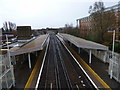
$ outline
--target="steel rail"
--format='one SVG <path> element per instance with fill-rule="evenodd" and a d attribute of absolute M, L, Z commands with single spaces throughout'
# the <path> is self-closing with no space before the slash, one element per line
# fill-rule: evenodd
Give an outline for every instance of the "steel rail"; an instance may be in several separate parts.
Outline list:
<path fill-rule="evenodd" d="M 84 81 L 86 82 L 90 80 L 86 79 L 86 76 L 84 76 L 84 73 L 82 71 L 81 72 L 79 67 L 77 64 L 74 60 L 70 60 L 66 62 L 69 62 L 72 68 L 73 67 L 74 68 L 73 71 L 75 73 L 76 77 L 78 77 L 79 78 L 80 75 L 83 81 Z M 83 83 L 81 83 L 81 79 L 80 79 L 74 84 L 77 85 L 77 89 L 79 86 L 85 88 L 86 85 L 85 84 L 84 82 Z M 61 46 L 62 44 L 61 45 L 59 44 L 61 49 L 64 54 L 64 49 L 62 48 L 62 46 Z M 61 43 L 60 40 L 57 38 L 59 42 Z M 88 85 L 91 87 L 92 87 L 90 84 L 91 82 Z M 77 83 L 80 83 L 77 85 Z M 66 60 L 68 60 L 67 58 Z M 71 56 L 71 55 L 70 55 Z M 72 58 L 72 57 L 71 57 Z M 77 66 L 76 65 L 77 65 Z M 78 68 L 77 67 L 78 67 Z M 69 69 L 68 70 L 69 70 Z M 79 70 L 78 69 L 79 69 Z M 81 86 L 80 86 L 81 85 Z"/>
<path fill-rule="evenodd" d="M 45 78 L 46 77 L 45 84 L 45 88 L 46 90 L 47 86 L 48 74 L 50 62 L 51 61 L 47 60 L 47 65 L 46 74 Z M 50 47 L 50 43 L 48 49 L 48 51 Z M 48 53 L 48 55 L 49 55 L 49 54 Z"/>
<path fill-rule="evenodd" d="M 65 76 L 67 83 L 69 89 L 72 89 L 72 86 L 71 81 L 69 77 L 68 73 L 64 64 L 64 60 L 62 59 L 61 55 L 58 44 L 57 43 L 57 47 L 60 60 L 62 66 Z"/>
<path fill-rule="evenodd" d="M 55 66 L 56 68 L 55 67 L 56 73 L 56 78 L 58 82 L 58 87 L 57 88 L 61 89 L 61 86 L 59 73 L 58 64 L 57 60 L 58 60 L 56 55 L 55 53 L 54 57 Z M 56 52 L 56 51 L 54 47 L 53 49 L 56 54 Z M 54 43 L 56 42 L 52 42 Z M 55 45 L 56 44 L 54 44 L 54 45 Z"/>
<path fill-rule="evenodd" d="M 64 43 L 63 40 L 62 42 L 60 38 L 62 38 L 57 35 L 58 38 L 61 42 L 65 48 L 69 53 L 75 61 L 79 66 L 86 76 L 90 82 L 91 82 L 95 89 L 99 90 L 97 86 L 90 77 L 82 67 L 76 59 L 72 54 Z"/>

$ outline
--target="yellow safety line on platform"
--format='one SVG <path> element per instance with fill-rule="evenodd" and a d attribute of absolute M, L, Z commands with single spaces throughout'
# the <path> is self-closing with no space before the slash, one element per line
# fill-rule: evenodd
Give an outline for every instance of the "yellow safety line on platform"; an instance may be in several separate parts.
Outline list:
<path fill-rule="evenodd" d="M 81 61 L 90 71 L 101 83 L 105 88 L 112 90 L 100 77 L 99 75 L 94 72 L 94 70 L 92 70 L 92 69 L 80 56 L 71 48 L 70 48 L 75 55 L 79 58 L 80 58 Z M 67 46 L 68 46 L 68 45 L 67 44 Z"/>
<path fill-rule="evenodd" d="M 32 80 L 33 80 L 33 76 L 34 77 L 36 72 L 38 68 L 37 68 L 39 64 L 40 60 L 38 60 L 40 56 L 39 56 L 33 70 L 32 69 L 32 73 L 31 73 L 29 78 L 25 86 L 24 90 L 28 89 L 29 88 L 30 88 Z"/>
<path fill-rule="evenodd" d="M 87 64 L 86 64 L 85 60 L 84 62 L 82 58 L 81 57 L 81 61 L 84 63 L 87 68 L 89 68 L 89 69 L 94 75 L 101 83 L 105 88 L 110 88 L 100 77 L 99 75 L 95 73 L 93 69 Z"/>

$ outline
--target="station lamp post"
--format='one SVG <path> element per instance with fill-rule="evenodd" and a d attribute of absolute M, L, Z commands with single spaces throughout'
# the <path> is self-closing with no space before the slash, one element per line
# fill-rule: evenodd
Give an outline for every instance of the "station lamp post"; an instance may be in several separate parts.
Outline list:
<path fill-rule="evenodd" d="M 113 72 L 113 62 L 114 56 L 114 52 L 115 40 L 115 32 L 116 34 L 115 30 L 111 31 L 113 30 L 109 30 L 108 32 L 112 32 L 113 34 L 113 39 L 112 52 L 112 57 L 111 64 L 110 77 L 112 80 Z"/>
<path fill-rule="evenodd" d="M 107 32 L 112 32 L 113 34 L 113 39 L 112 44 L 113 42 L 112 49 L 112 56 L 113 58 L 114 51 L 115 39 L 115 35 L 116 31 L 114 30 L 110 30 Z"/>

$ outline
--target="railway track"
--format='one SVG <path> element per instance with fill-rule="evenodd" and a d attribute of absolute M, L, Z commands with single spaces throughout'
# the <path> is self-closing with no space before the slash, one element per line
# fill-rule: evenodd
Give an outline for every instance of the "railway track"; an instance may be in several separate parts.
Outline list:
<path fill-rule="evenodd" d="M 81 88 L 88 88 L 95 89 L 94 85 L 89 80 L 84 73 L 77 63 L 76 63 L 74 59 L 69 53 L 61 42 L 56 36 L 52 34 L 51 36 L 50 34 L 50 40 L 48 48 L 46 55 L 44 64 L 40 78 L 40 80 L 38 82 L 38 87 L 36 88 L 49 89 L 59 89 L 66 88 L 71 90 L 73 89 L 77 89 L 79 90 Z"/>

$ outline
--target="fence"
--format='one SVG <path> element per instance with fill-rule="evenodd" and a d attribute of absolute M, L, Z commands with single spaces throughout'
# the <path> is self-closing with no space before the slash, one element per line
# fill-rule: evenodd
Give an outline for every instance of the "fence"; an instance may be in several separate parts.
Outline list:
<path fill-rule="evenodd" d="M 112 56 L 112 52 L 110 51 L 108 51 L 108 55 L 107 59 L 109 59 L 109 72 L 108 70 L 109 75 L 113 77 L 116 81 L 120 82 L 120 68 L 119 70 L 120 66 L 120 54 L 114 53 L 113 59 L 111 56 Z M 112 72 L 111 73 L 111 71 L 112 71 Z"/>
<path fill-rule="evenodd" d="M 0 55 L 0 90 L 4 88 L 11 88 L 12 85 L 14 85 L 14 79 L 13 66 L 12 66 L 10 61 L 9 60 L 8 55 Z"/>

